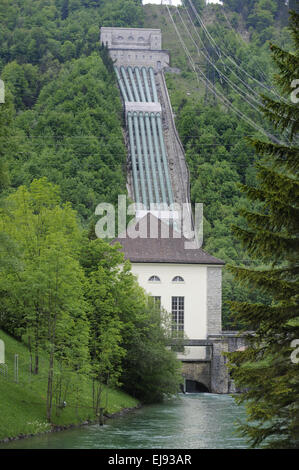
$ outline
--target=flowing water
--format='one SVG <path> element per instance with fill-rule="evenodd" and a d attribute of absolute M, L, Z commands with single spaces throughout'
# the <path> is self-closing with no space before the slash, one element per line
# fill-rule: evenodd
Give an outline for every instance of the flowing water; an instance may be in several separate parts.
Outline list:
<path fill-rule="evenodd" d="M 181 395 L 177 398 L 161 404 L 145 406 L 124 416 L 107 420 L 105 426 L 91 425 L 60 432 L 47 434 L 23 440 L 11 442 L 0 447 L 14 449 L 18 448 L 25 449 L 114 449 L 201 449 L 246 448 L 246 442 L 236 434 L 236 421 L 245 419 L 245 409 L 236 405 L 232 397 L 225 395 L 220 395 L 204 393 Z"/>

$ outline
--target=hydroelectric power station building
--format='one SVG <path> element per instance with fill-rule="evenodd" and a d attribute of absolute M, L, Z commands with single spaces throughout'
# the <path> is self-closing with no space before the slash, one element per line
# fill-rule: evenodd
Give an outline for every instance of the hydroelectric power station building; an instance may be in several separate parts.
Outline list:
<path fill-rule="evenodd" d="M 176 220 L 177 210 L 162 210 L 175 204 L 182 205 L 190 202 L 189 174 L 183 149 L 177 131 L 163 71 L 171 66 L 169 51 L 163 50 L 161 31 L 157 29 L 101 27 L 101 42 L 108 46 L 115 65 L 115 71 L 124 107 L 126 127 L 126 142 L 128 150 L 127 171 L 127 186 L 129 197 L 143 208 L 134 215 L 139 223 L 140 230 L 148 233 L 145 237 L 134 238 L 127 233 L 115 240 L 122 245 L 125 257 L 131 261 L 133 273 L 137 276 L 139 284 L 153 297 L 155 302 L 172 314 L 174 329 L 185 333 L 184 351 L 177 356 L 182 360 L 187 389 L 204 390 L 219 393 L 227 393 L 233 389 L 222 352 L 243 347 L 243 339 L 236 334 L 222 333 L 221 314 L 221 281 L 224 262 L 203 251 L 201 247 L 189 249 L 188 239 L 183 236 Z M 157 227 L 156 236 L 152 237 L 148 234 L 153 226 Z M 189 218 L 192 226 L 192 214 L 186 214 Z"/>

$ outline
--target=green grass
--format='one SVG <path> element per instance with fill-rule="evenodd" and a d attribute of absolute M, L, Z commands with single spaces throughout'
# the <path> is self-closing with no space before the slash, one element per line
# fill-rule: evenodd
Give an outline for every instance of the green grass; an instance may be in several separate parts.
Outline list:
<path fill-rule="evenodd" d="M 29 373 L 30 356 L 26 346 L 0 330 L 0 338 L 5 342 L 5 360 L 7 367 L 7 375 L 3 376 L 3 366 L 0 364 L 0 439 L 15 437 L 22 435 L 36 434 L 50 430 L 51 426 L 46 419 L 47 364 L 46 357 L 41 355 L 40 366 L 40 373 L 36 376 Z M 67 405 L 64 409 L 53 407 L 52 424 L 56 426 L 74 425 L 82 423 L 87 420 L 95 420 L 92 405 L 92 385 L 90 380 L 80 381 L 83 391 L 78 395 L 75 390 L 69 389 L 66 399 Z M 111 414 L 126 408 L 132 408 L 138 405 L 138 401 L 119 390 L 108 389 L 107 413 Z M 14 355 L 18 353 L 19 369 L 18 384 L 14 380 Z M 103 398 L 106 406 L 106 392 Z"/>

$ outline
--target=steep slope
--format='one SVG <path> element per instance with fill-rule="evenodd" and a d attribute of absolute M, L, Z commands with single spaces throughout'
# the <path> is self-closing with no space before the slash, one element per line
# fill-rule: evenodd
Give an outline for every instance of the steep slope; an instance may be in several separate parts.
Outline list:
<path fill-rule="evenodd" d="M 233 223 L 241 224 L 239 212 L 240 206 L 246 203 L 239 192 L 238 183 L 256 184 L 254 163 L 256 158 L 253 149 L 246 140 L 247 136 L 263 136 L 275 132 L 263 120 L 258 108 L 259 93 L 272 93 L 272 79 L 274 71 L 271 62 L 268 38 L 288 47 L 290 40 L 285 24 L 287 20 L 287 9 L 281 14 L 277 8 L 280 2 L 272 0 L 273 13 L 268 22 L 267 35 L 258 22 L 258 15 L 249 18 L 247 12 L 237 9 L 242 2 L 225 2 L 226 8 L 214 5 L 204 6 L 203 2 L 193 0 L 192 5 L 201 16 L 197 16 L 188 0 L 184 8 L 168 8 L 164 6 L 148 5 L 144 7 L 146 27 L 161 28 L 163 36 L 163 47 L 171 53 L 171 68 L 166 71 L 166 79 L 180 137 L 184 146 L 191 177 L 191 201 L 204 203 L 204 249 L 229 263 L 248 264 L 248 257 L 231 234 L 230 228 Z M 229 273 L 224 271 L 223 304 L 224 326 L 230 329 L 231 323 L 228 301 L 253 297 L 257 299 L 257 294 L 246 292 L 237 286 Z M 263 9 L 260 1 L 251 2 L 252 16 L 257 9 Z M 181 40 L 183 40 L 192 60 L 189 60 Z M 259 129 L 264 129 L 265 135 L 261 134 Z"/>
<path fill-rule="evenodd" d="M 92 0 L 51 0 L 47 2 L 29 0 L 16 2 L 3 1 L 0 6 L 1 40 L 0 63 L 0 76 L 5 83 L 6 101 L 1 110 L 13 106 L 13 121 L 10 127 L 10 137 L 5 149 L 5 156 L 10 173 L 11 187 L 15 188 L 22 184 L 29 184 L 33 179 L 45 176 L 51 181 L 59 184 L 65 201 L 70 201 L 79 214 L 83 222 L 88 222 L 100 201 L 116 202 L 118 194 L 125 193 L 125 159 L 126 153 L 121 128 L 122 122 L 121 107 L 113 72 L 109 71 L 109 63 L 101 47 L 99 26 L 107 24 L 141 26 L 143 16 L 142 6 L 133 0 L 102 1 Z"/>
<path fill-rule="evenodd" d="M 26 346 L 0 330 L 0 338 L 5 344 L 5 358 L 6 366 L 0 363 L 0 413 L 1 417 L 0 424 L 0 440 L 14 437 L 41 433 L 51 430 L 51 426 L 46 420 L 47 365 L 45 357 L 41 356 L 40 365 L 40 373 L 36 376 L 30 374 L 30 355 Z M 65 408 L 56 408 L 56 413 L 53 413 L 53 425 L 60 427 L 71 425 L 80 424 L 88 420 L 94 420 L 92 405 L 92 382 L 87 380 L 81 384 L 83 390 L 78 394 L 74 388 L 68 391 Z M 109 389 L 108 398 L 108 412 L 112 414 L 124 408 L 135 407 L 138 402 L 123 392 Z M 16 384 L 15 365 L 15 355 L 18 356 L 18 381 Z"/>

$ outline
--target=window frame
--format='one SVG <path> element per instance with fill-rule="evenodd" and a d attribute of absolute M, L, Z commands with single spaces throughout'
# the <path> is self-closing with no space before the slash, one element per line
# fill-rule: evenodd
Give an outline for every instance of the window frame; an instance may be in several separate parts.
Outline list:
<path fill-rule="evenodd" d="M 183 296 L 172 296 L 171 299 L 171 304 L 172 326 L 172 331 L 175 332 L 181 331 L 184 332 L 185 322 L 185 297 Z"/>
<path fill-rule="evenodd" d="M 161 283 L 161 280 L 159 276 L 157 275 L 152 275 L 148 278 L 148 282 L 153 283 Z M 157 279 L 152 279 L 152 278 L 156 278 Z"/>
<path fill-rule="evenodd" d="M 185 281 L 183 277 L 179 275 L 177 275 L 173 277 L 172 282 L 172 283 L 181 284 L 185 283 Z"/>

